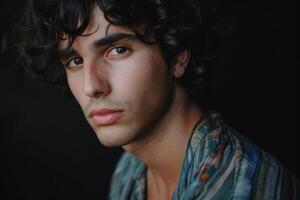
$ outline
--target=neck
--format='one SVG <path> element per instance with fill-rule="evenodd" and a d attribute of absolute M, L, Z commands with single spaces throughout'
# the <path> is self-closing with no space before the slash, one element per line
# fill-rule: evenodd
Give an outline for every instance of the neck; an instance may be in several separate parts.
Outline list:
<path fill-rule="evenodd" d="M 175 89 L 175 94 L 174 99 L 164 117 L 151 131 L 151 133 L 147 133 L 147 137 L 132 144 L 123 146 L 124 149 L 136 155 L 147 167 L 147 171 L 148 183 L 159 187 L 156 188 L 166 188 L 171 194 L 177 183 L 179 178 L 181 167 L 188 145 L 189 139 L 196 124 L 203 116 L 203 115 L 199 107 L 188 99 L 187 95 L 182 88 L 179 87 Z"/>

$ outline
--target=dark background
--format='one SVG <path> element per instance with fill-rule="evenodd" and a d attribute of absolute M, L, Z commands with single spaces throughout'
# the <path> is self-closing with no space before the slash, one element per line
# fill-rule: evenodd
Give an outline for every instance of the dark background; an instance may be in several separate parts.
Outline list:
<path fill-rule="evenodd" d="M 13 53 L 1 54 L 0 70 L 0 199 L 9 200 L 36 200 L 47 199 L 51 200 L 80 199 L 105 199 L 108 183 L 116 161 L 121 149 L 108 149 L 99 144 L 95 135 L 85 120 L 77 103 L 52 87 L 33 80 L 26 74 L 21 66 L 14 64 L 17 58 Z M 287 2 L 280 4 L 258 1 L 234 1 L 225 14 L 235 19 L 234 31 L 224 39 L 220 55 L 214 68 L 212 90 L 209 103 L 209 108 L 220 111 L 224 119 L 228 124 L 241 132 L 254 142 L 275 156 L 294 174 L 300 178 L 299 152 L 300 144 L 297 139 L 298 130 L 297 89 L 296 83 L 297 79 L 296 64 L 300 59 L 296 54 L 296 19 L 295 6 Z M 0 31 L 1 35 L 13 25 L 20 15 L 23 1 L 1 1 L 0 6 Z"/>

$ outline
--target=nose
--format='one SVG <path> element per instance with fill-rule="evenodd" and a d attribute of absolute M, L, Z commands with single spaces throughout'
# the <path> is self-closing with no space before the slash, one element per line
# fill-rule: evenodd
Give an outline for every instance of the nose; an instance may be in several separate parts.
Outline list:
<path fill-rule="evenodd" d="M 85 66 L 84 71 L 84 93 L 88 96 L 92 98 L 97 98 L 101 96 L 107 96 L 111 91 L 111 89 L 108 78 L 107 73 L 105 73 L 103 67 L 100 68 L 97 64 L 92 64 L 94 65 Z"/>

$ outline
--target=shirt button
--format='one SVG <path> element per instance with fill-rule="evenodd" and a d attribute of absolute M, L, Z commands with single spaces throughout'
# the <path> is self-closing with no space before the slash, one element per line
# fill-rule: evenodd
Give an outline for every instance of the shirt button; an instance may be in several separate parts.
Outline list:
<path fill-rule="evenodd" d="M 201 175 L 200 176 L 201 181 L 208 181 L 210 177 L 209 176 L 207 173 L 205 173 Z"/>

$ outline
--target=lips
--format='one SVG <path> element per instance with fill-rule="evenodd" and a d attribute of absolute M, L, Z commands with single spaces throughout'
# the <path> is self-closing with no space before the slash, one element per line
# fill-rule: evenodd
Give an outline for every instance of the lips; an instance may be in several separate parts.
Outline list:
<path fill-rule="evenodd" d="M 118 119 L 122 116 L 123 110 L 104 109 L 98 109 L 100 110 L 92 110 L 89 115 L 89 116 L 96 125 L 111 125 L 117 122 Z"/>

